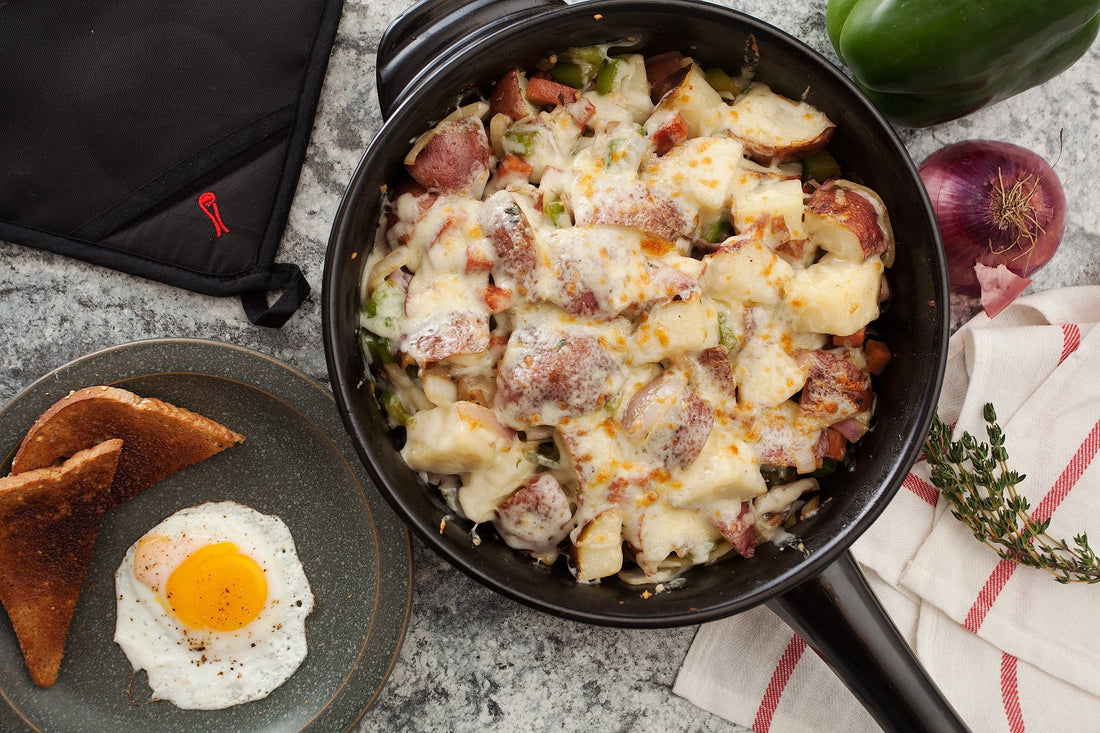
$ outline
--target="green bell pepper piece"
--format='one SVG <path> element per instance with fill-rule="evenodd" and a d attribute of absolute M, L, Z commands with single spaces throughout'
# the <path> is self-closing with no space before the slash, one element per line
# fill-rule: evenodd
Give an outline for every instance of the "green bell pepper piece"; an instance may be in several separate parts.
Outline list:
<path fill-rule="evenodd" d="M 841 61 L 848 67 L 854 80 L 891 122 L 904 127 L 923 127 L 953 120 L 1043 83 L 1061 73 L 1086 53 L 1100 29 L 1100 0 L 838 0 L 829 0 L 826 18 L 828 35 Z"/>
<path fill-rule="evenodd" d="M 503 146 L 506 152 L 511 153 L 520 157 L 527 157 L 533 155 L 540 139 L 538 130 L 532 129 L 525 129 L 523 130 L 510 130 L 503 135 Z"/>
<path fill-rule="evenodd" d="M 596 90 L 598 94 L 605 95 L 610 93 L 615 90 L 616 83 L 621 75 L 624 62 L 620 59 L 611 59 L 601 68 L 596 77 Z"/>
<path fill-rule="evenodd" d="M 551 224 L 556 227 L 565 226 L 568 222 L 566 216 L 566 210 L 563 202 L 559 200 L 555 200 L 548 203 L 545 208 L 545 212 L 550 220 Z"/>
<path fill-rule="evenodd" d="M 564 61 L 559 61 L 550 70 L 551 77 L 558 82 L 577 89 L 583 88 L 589 82 L 589 77 L 586 69 L 575 63 Z"/>

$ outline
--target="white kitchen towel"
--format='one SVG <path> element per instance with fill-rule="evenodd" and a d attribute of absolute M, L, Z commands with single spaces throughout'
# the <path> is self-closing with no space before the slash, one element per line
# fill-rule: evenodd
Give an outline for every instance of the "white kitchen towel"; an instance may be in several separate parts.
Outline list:
<path fill-rule="evenodd" d="M 920 460 L 882 516 L 851 548 L 884 606 L 950 701 L 974 731 L 1085 730 L 1100 724 L 1100 585 L 1060 585 L 1046 572 L 1002 562 L 945 509 L 946 503 L 928 480 L 928 467 Z M 979 314 L 952 336 L 939 416 L 985 442 L 984 403 L 994 402 L 1013 468 L 1027 475 L 1018 490 L 1030 499 L 1033 514 L 1051 517 L 1051 535 L 1068 538 L 1091 528 L 1094 546 L 1100 541 L 1100 330 L 1100 285 L 1047 291 L 1020 299 L 994 319 Z M 766 609 L 760 609 L 702 626 L 682 666 L 673 691 L 705 709 L 756 731 L 877 730 L 875 723 L 827 667 L 786 626 Z"/>

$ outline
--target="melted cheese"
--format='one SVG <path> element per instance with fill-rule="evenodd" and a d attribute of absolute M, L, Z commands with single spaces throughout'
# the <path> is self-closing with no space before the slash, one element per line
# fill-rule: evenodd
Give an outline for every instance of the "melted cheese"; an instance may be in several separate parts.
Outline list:
<path fill-rule="evenodd" d="M 783 99 L 759 84 L 729 103 L 710 87 L 694 64 L 678 86 L 653 105 L 641 55 L 624 56 L 610 91 L 583 90 L 578 105 L 541 110 L 498 131 L 497 150 L 524 157 L 532 175 L 494 180 L 483 198 L 401 196 L 390 211 L 391 223 L 364 267 L 364 298 L 385 286 L 364 325 L 418 365 L 422 385 L 391 363 L 389 387 L 405 393 L 404 405 L 429 405 L 411 417 L 402 454 L 410 466 L 457 491 L 457 509 L 474 522 L 496 521 L 498 509 L 534 474 L 550 470 L 568 499 L 578 579 L 588 583 L 622 568 L 626 552 L 648 578 L 724 553 L 744 507 L 756 504 L 756 518 L 788 507 L 796 490 L 768 492 L 761 465 L 793 466 L 801 474 L 815 470 L 824 418 L 804 416 L 796 399 L 809 378 L 806 353 L 828 348 L 832 336 L 853 334 L 877 316 L 883 262 L 878 256 L 857 263 L 819 252 L 806 230 L 799 166 L 758 164 L 760 146 L 804 145 L 803 137 L 829 121 L 806 104 Z M 526 536 L 544 525 L 560 533 L 558 517 L 543 517 L 534 501 L 522 547 L 540 547 L 539 557 L 553 557 L 557 537 Z M 701 247 L 700 222 L 724 221 L 737 236 L 718 247 Z M 858 369 L 866 369 L 860 349 L 845 357 Z M 552 441 L 558 456 L 535 453 Z M 884 210 L 876 210 L 883 228 L 890 226 Z M 669 135 L 658 151 L 654 136 Z"/>

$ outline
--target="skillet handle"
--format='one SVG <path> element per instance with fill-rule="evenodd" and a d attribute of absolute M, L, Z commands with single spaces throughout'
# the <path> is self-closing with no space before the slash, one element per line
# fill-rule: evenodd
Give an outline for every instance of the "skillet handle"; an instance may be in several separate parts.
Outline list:
<path fill-rule="evenodd" d="M 444 52 L 463 39 L 486 33 L 489 25 L 498 21 L 513 21 L 543 12 L 551 8 L 565 5 L 564 0 L 420 0 L 391 23 L 382 36 L 377 54 L 376 74 L 380 108 L 384 118 L 388 117 L 418 79 L 429 76 L 435 62 L 445 57 Z"/>
<path fill-rule="evenodd" d="M 968 731 L 967 727 L 927 674 L 874 595 L 851 554 L 846 551 L 820 575 L 769 601 L 768 606 L 808 643 L 840 678 L 886 731 Z"/>

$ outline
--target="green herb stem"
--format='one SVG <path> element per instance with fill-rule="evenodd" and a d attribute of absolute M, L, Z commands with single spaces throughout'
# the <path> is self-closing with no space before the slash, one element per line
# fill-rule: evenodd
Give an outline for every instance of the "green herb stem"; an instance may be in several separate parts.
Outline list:
<path fill-rule="evenodd" d="M 931 468 L 931 481 L 950 503 L 952 514 L 966 525 L 977 539 L 993 549 L 1002 558 L 1021 564 L 1046 570 L 1060 583 L 1076 582 L 1095 583 L 1100 581 L 1100 560 L 1090 546 L 1085 532 L 1075 535 L 1071 544 L 1047 534 L 1050 518 L 1039 520 L 1029 514 L 1030 504 L 1015 488 L 1026 476 L 1010 469 L 1003 431 L 998 424 L 993 405 L 986 403 L 983 414 L 989 443 L 981 442 L 965 431 L 958 441 L 951 441 L 951 428 L 936 415 L 923 449 Z"/>

